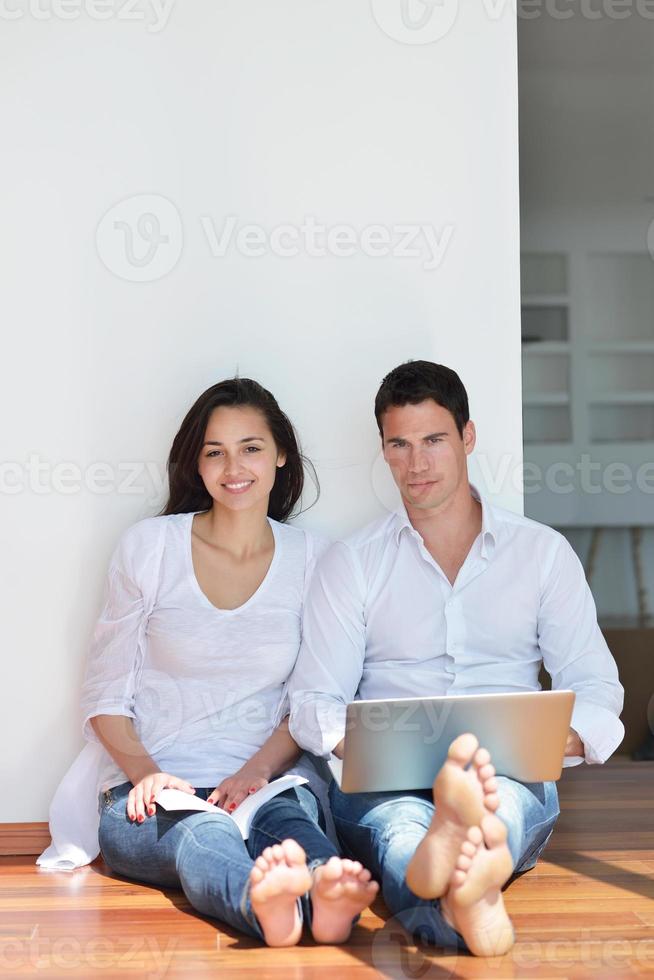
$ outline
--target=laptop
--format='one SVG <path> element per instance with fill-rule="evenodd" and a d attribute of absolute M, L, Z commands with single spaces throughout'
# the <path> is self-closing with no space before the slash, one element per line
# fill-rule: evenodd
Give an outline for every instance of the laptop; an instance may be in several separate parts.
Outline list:
<path fill-rule="evenodd" d="M 457 736 L 470 731 L 478 738 L 480 746 L 488 749 L 497 773 L 524 782 L 542 782 L 560 778 L 575 696 L 574 691 L 562 690 L 379 700 L 357 700 L 347 705 L 343 761 L 332 757 L 328 766 L 343 792 L 377 792 L 431 788 L 435 777 L 445 760 L 449 746 Z"/>

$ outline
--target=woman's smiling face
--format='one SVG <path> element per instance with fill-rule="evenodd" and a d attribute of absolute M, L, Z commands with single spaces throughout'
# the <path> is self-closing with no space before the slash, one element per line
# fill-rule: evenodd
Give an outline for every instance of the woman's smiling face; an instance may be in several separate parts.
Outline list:
<path fill-rule="evenodd" d="M 279 453 L 265 418 L 259 410 L 250 406 L 223 406 L 213 410 L 206 428 L 203 444 L 198 461 L 198 471 L 214 503 L 235 510 L 248 509 L 267 500 L 274 485 L 277 468 L 285 464 L 285 455 Z"/>

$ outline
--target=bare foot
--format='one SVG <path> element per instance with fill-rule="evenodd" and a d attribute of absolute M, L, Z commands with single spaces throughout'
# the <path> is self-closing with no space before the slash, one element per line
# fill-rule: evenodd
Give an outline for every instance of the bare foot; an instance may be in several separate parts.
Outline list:
<path fill-rule="evenodd" d="M 461 849 L 452 877 L 450 889 L 441 901 L 441 910 L 446 920 L 463 936 L 470 951 L 477 956 L 496 956 L 505 954 L 514 943 L 514 932 L 503 902 L 501 888 L 513 871 L 513 862 L 506 843 L 507 831 L 501 820 L 491 813 L 483 818 L 481 827 L 471 827 Z"/>
<path fill-rule="evenodd" d="M 480 824 L 485 814 L 494 812 L 499 805 L 495 772 L 487 749 L 479 748 L 477 738 L 471 734 L 464 734 L 455 739 L 450 746 L 447 759 L 436 777 L 433 788 L 435 811 L 430 827 L 417 849 L 407 869 L 406 881 L 410 889 L 420 898 L 434 898 L 442 896 L 448 888 L 454 868 L 469 827 Z"/>
<path fill-rule="evenodd" d="M 321 943 L 340 943 L 347 940 L 351 931 L 353 918 L 371 903 L 375 897 L 379 887 L 377 883 L 371 880 L 371 873 L 358 862 L 333 856 L 323 865 L 316 868 L 314 872 L 314 883 L 311 891 L 312 907 L 312 933 L 315 940 Z"/>
<path fill-rule="evenodd" d="M 302 921 L 296 900 L 311 888 L 311 876 L 307 868 L 305 851 L 294 840 L 288 839 L 264 850 L 256 860 L 250 874 L 250 896 L 252 907 L 263 932 L 267 946 L 289 946 L 298 943 L 302 933 Z"/>

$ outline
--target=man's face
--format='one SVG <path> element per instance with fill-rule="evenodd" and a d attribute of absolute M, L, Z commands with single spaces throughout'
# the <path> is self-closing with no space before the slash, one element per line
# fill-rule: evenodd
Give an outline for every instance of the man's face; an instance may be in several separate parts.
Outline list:
<path fill-rule="evenodd" d="M 471 421 L 464 428 L 463 437 L 459 434 L 452 414 L 431 398 L 415 405 L 391 406 L 382 417 L 384 459 L 388 464 L 405 504 L 415 509 L 425 510 L 437 508 L 450 498 L 467 478 L 467 456 L 471 453 L 475 443 L 475 428 Z"/>

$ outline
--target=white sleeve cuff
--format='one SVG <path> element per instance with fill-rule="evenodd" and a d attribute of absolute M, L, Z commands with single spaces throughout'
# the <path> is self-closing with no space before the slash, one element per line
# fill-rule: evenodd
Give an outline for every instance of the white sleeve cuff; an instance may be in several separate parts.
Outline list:
<path fill-rule="evenodd" d="M 83 720 L 82 731 L 84 738 L 90 742 L 100 742 L 91 723 L 91 719 L 100 715 L 123 716 L 134 720 L 136 717 L 132 704 L 123 700 L 113 700 L 101 701 L 91 708 L 87 710 Z"/>
<path fill-rule="evenodd" d="M 293 694 L 289 729 L 291 735 L 300 746 L 321 758 L 328 759 L 333 749 L 344 737 L 346 724 L 346 705 L 342 702 L 323 698 L 319 699 L 311 697 L 299 702 L 298 696 Z"/>
<path fill-rule="evenodd" d="M 605 707 L 589 701 L 576 700 L 572 713 L 571 726 L 579 735 L 584 745 L 585 751 L 585 761 L 590 764 L 604 763 L 618 747 L 624 738 L 624 727 L 617 715 Z M 575 765 L 575 759 L 571 757 L 566 765 Z"/>

